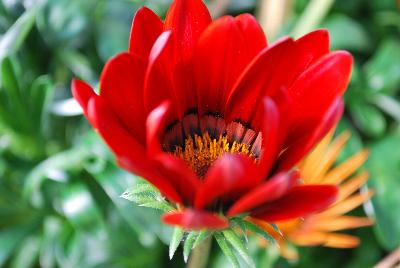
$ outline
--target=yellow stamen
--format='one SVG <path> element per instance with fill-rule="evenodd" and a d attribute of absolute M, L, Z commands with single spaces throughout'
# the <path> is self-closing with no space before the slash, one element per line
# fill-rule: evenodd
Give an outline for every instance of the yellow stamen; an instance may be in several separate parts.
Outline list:
<path fill-rule="evenodd" d="M 201 136 L 195 135 L 194 137 L 190 137 L 185 140 L 185 144 L 184 148 L 177 145 L 173 154 L 179 157 L 185 161 L 195 172 L 200 177 L 204 177 L 207 171 L 217 159 L 221 156 L 226 153 L 239 154 L 244 154 L 254 158 L 250 150 L 250 146 L 247 144 L 241 143 L 234 141 L 229 143 L 227 136 L 221 136 L 217 139 L 212 139 L 207 132 Z"/>

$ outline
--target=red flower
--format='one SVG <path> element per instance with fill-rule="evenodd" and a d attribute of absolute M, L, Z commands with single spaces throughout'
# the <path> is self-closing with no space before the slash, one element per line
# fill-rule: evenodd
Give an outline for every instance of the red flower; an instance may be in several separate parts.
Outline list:
<path fill-rule="evenodd" d="M 318 211 L 330 205 L 335 199 L 337 188 L 329 185 L 300 185 L 298 173 L 292 169 L 307 153 L 337 122 L 343 111 L 342 96 L 348 83 L 352 64 L 352 56 L 344 51 L 330 52 L 328 32 L 322 29 L 312 32 L 297 40 L 285 38 L 268 47 L 263 32 L 253 16 L 244 14 L 237 17 L 225 16 L 213 22 L 204 4 L 199 0 L 175 0 L 169 10 L 164 24 L 150 9 L 142 8 L 137 12 L 133 21 L 129 50 L 114 57 L 106 65 L 100 79 L 100 95 L 95 94 L 89 85 L 76 79 L 72 83 L 72 93 L 82 107 L 86 116 L 115 154 L 119 165 L 130 172 L 140 175 L 156 186 L 167 199 L 178 204 L 181 210 L 163 215 L 164 222 L 190 229 L 215 228 L 227 228 L 227 217 L 245 213 L 254 217 L 273 222 L 298 217 Z"/>

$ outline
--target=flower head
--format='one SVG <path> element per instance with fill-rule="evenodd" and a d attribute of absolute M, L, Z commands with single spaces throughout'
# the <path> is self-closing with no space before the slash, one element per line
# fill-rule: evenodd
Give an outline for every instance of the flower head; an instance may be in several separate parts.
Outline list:
<path fill-rule="evenodd" d="M 228 217 L 244 214 L 268 221 L 276 221 L 299 217 L 321 210 L 334 202 L 338 190 L 332 185 L 301 185 L 295 166 L 303 157 L 338 121 L 343 111 L 342 96 L 348 84 L 352 63 L 352 56 L 344 51 L 330 52 L 328 32 L 322 29 L 312 32 L 297 40 L 285 38 L 269 46 L 262 30 L 252 15 L 246 14 L 235 17 L 228 16 L 212 21 L 205 5 L 199 0 L 174 0 L 164 22 L 148 8 L 138 10 L 133 20 L 129 51 L 118 55 L 107 62 L 100 79 L 100 95 L 95 94 L 89 85 L 77 79 L 72 82 L 72 93 L 82 107 L 87 118 L 113 151 L 121 167 L 144 178 L 159 189 L 168 200 L 177 204 L 178 209 L 163 216 L 164 222 L 188 229 L 225 228 L 229 226 Z"/>

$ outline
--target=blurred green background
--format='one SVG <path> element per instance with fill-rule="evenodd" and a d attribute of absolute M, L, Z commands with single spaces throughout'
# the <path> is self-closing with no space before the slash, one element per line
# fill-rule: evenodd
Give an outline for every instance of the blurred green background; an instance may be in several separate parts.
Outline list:
<path fill-rule="evenodd" d="M 117 168 L 111 154 L 81 115 L 78 105 L 71 100 L 70 83 L 72 77 L 78 77 L 96 85 L 103 65 L 108 58 L 127 49 L 132 16 L 140 6 L 146 5 L 163 17 L 169 4 L 170 0 L 0 0 L 0 239 L 0 267 L 184 267 L 181 253 L 169 262 L 167 244 L 172 230 L 160 224 L 158 212 L 139 207 L 119 197 L 125 189 L 133 185 L 138 178 Z M 365 167 L 372 173 L 368 186 L 376 188 L 376 196 L 355 214 L 366 213 L 376 218 L 376 226 L 350 231 L 362 239 L 360 248 L 349 250 L 318 248 L 301 249 L 299 262 L 289 262 L 277 258 L 275 250 L 251 249 L 259 267 L 371 267 L 400 245 L 400 13 L 395 0 L 292 0 L 222 0 L 207 2 L 214 16 L 249 12 L 257 15 L 268 33 L 270 42 L 286 33 L 297 36 L 320 26 L 330 29 L 332 49 L 348 49 L 355 57 L 353 76 L 346 96 L 346 112 L 339 129 L 351 129 L 352 138 L 343 157 L 368 146 L 371 156 Z M 230 267 L 218 248 L 214 246 L 209 267 Z"/>

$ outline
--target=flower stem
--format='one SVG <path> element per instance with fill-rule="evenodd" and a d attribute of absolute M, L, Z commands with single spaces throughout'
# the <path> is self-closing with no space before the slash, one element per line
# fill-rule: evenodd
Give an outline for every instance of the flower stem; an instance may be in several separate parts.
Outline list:
<path fill-rule="evenodd" d="M 212 243 L 212 235 L 210 235 L 200 244 L 192 251 L 187 267 L 188 268 L 203 268 L 207 266 L 207 264 L 209 257 L 211 247 Z"/>

